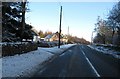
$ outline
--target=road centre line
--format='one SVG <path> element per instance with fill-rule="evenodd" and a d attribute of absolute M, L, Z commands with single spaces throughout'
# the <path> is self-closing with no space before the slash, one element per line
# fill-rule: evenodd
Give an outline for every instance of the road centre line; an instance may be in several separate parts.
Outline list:
<path fill-rule="evenodd" d="M 99 77 L 101 76 L 99 74 L 90 61 L 87 57 L 82 49 L 84 47 L 80 48 L 87 61 L 91 67 L 94 71 L 94 72 L 98 78 Z"/>

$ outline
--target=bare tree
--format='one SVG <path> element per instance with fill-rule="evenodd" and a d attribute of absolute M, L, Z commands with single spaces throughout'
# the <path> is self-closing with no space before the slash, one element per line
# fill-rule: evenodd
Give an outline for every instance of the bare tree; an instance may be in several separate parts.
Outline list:
<path fill-rule="evenodd" d="M 113 34 L 114 34 L 116 30 L 118 35 L 117 36 L 117 40 L 116 40 L 118 45 L 120 45 L 120 2 L 118 2 L 113 8 L 110 12 L 108 19 L 109 26 L 110 25 L 113 29 Z"/>

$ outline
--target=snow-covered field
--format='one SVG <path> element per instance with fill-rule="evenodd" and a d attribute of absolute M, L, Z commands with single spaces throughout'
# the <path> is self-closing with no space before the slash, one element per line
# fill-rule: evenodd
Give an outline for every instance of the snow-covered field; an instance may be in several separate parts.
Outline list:
<path fill-rule="evenodd" d="M 74 46 L 74 44 L 71 44 L 67 45 L 62 45 L 60 49 L 56 47 L 50 48 L 38 48 L 38 50 L 29 52 L 24 54 L 19 55 L 11 56 L 0 58 L 1 63 L 2 61 L 2 66 L 1 64 L 2 68 L 1 67 L 0 71 L 2 71 L 2 77 L 29 77 L 31 76 L 38 70 L 42 63 L 45 63 L 43 62 L 47 61 L 53 57 L 58 53 L 60 54 L 61 53 L 65 50 L 72 46 Z"/>
<path fill-rule="evenodd" d="M 118 52 L 114 50 L 106 48 L 102 46 L 96 46 L 88 45 L 89 47 L 103 53 L 106 54 L 112 55 L 114 57 L 120 59 L 120 52 Z"/>

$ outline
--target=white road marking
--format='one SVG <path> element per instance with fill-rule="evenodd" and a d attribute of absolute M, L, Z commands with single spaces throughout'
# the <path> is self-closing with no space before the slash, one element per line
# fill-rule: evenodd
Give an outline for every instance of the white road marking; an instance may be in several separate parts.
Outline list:
<path fill-rule="evenodd" d="M 61 56 L 65 55 L 65 53 L 64 53 L 59 56 Z"/>
<path fill-rule="evenodd" d="M 83 50 L 81 48 L 81 50 L 87 61 L 91 67 L 94 71 L 94 72 L 98 78 L 99 77 L 101 76 L 99 74 L 92 64 L 85 54 Z M 82 47 L 83 49 L 83 46 Z"/>
<path fill-rule="evenodd" d="M 67 50 L 70 52 L 72 52 L 72 50 Z"/>
<path fill-rule="evenodd" d="M 41 69 L 38 73 L 40 74 L 46 70 L 46 67 L 45 67 Z"/>
<path fill-rule="evenodd" d="M 62 56 L 66 54 L 64 51 L 64 53 L 59 56 Z M 72 52 L 72 50 L 67 50 L 70 52 Z"/>

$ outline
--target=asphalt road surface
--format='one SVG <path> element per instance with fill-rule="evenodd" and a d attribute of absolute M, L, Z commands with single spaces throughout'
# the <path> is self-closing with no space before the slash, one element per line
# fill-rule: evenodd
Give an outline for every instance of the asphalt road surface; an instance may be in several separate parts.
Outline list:
<path fill-rule="evenodd" d="M 117 59 L 113 57 L 94 50 L 85 45 L 77 45 L 73 47 L 61 55 L 57 57 L 53 60 L 49 61 L 49 63 L 35 74 L 34 77 L 119 77 L 120 75 L 120 67 L 119 69 L 120 64 L 120 60 Z"/>

